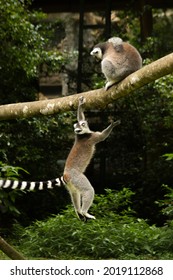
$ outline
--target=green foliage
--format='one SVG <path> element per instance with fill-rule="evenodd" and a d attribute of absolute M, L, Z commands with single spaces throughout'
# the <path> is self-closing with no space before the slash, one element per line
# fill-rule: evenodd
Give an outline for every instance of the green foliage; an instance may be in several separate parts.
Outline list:
<path fill-rule="evenodd" d="M 95 202 L 92 207 L 93 211 L 95 212 L 97 217 L 106 217 L 106 216 L 110 217 L 111 213 L 117 213 L 120 215 L 126 215 L 134 214 L 134 211 L 130 208 L 132 196 L 135 194 L 131 190 L 127 188 L 123 188 L 123 189 L 117 192 L 110 189 L 105 189 L 105 194 L 101 194 L 95 197 Z"/>
<path fill-rule="evenodd" d="M 147 259 L 164 258 L 164 254 L 169 255 L 173 254 L 173 249 L 172 242 L 173 232 L 171 228 L 157 228 L 155 225 L 149 226 L 145 220 L 133 217 L 129 207 L 130 202 L 131 190 L 124 189 L 118 193 L 108 190 L 106 195 L 97 196 L 96 201 L 92 209 L 97 218 L 96 220 L 91 220 L 85 223 L 78 220 L 74 213 L 74 209 L 70 207 L 61 214 L 51 217 L 45 221 L 37 221 L 31 226 L 23 230 L 19 227 L 17 230 L 21 235 L 19 247 L 29 258 L 51 258 L 60 259 L 64 258 L 69 259 L 126 259 L 130 258 L 135 259 L 149 258 Z M 126 210 L 119 213 L 119 206 Z M 119 205 L 116 210 L 116 204 Z"/>
<path fill-rule="evenodd" d="M 31 12 L 27 7 L 26 3 L 29 5 L 32 1 L 4 0 L 0 0 L 0 29 L 1 27 L 0 38 L 1 43 L 0 48 L 1 55 L 0 62 L 1 67 L 0 69 L 1 81 L 0 85 L 1 93 L 1 103 L 7 103 L 33 100 L 37 91 L 37 79 L 39 75 L 39 71 L 43 66 L 52 71 L 60 69 L 64 62 L 64 59 L 61 53 L 56 50 L 46 50 L 48 40 L 44 37 L 45 33 L 43 30 L 41 23 L 46 16 L 40 12 Z"/>
<path fill-rule="evenodd" d="M 159 9 L 161 10 L 156 9 L 158 10 L 154 10 L 153 18 L 154 20 L 153 37 L 158 38 L 157 43 L 157 49 L 153 49 L 155 56 L 160 57 L 161 57 L 168 53 L 171 53 L 172 51 L 173 38 L 169 35 L 173 33 L 173 26 L 172 24 L 173 20 L 173 16 L 172 12 L 169 12 L 169 8 L 167 11 L 163 10 Z"/>
<path fill-rule="evenodd" d="M 0 162 L 0 173 L 1 177 L 6 178 L 13 180 L 15 180 L 19 178 L 20 177 L 19 172 L 20 171 L 25 171 L 23 172 L 28 173 L 27 171 L 20 167 L 16 167 L 4 164 L 5 163 Z"/>
<path fill-rule="evenodd" d="M 166 153 L 168 154 L 164 154 L 163 157 L 165 157 L 167 161 L 173 160 L 173 153 Z"/>
<path fill-rule="evenodd" d="M 164 195 L 164 199 L 159 201 L 160 202 L 155 202 L 161 207 L 162 211 L 162 213 L 167 217 L 169 224 L 171 221 L 172 227 L 173 225 L 173 188 L 170 187 L 166 185 L 161 186 L 166 190 L 166 194 Z"/>
<path fill-rule="evenodd" d="M 0 252 L 0 260 L 9 260 L 11 258 L 7 257 L 7 255 L 1 251 Z"/>
<path fill-rule="evenodd" d="M 0 133 L 1 141 L 0 156 L 4 162 L 9 163 L 15 166 L 21 166 L 29 171 L 30 176 L 25 174 L 25 179 L 34 180 L 45 180 L 58 175 L 57 173 L 62 171 L 62 164 L 58 164 L 62 161 L 66 159 L 69 147 L 73 142 L 72 124 L 74 121 L 74 114 L 70 112 L 53 116 L 36 118 L 10 121 L 9 122 L 5 121 L 0 123 L 1 129 L 1 135 Z"/>
<path fill-rule="evenodd" d="M 0 9 L 1 17 L 1 26 L 3 31 L 6 29 L 7 32 L 1 32 L 1 49 L 3 58 L 3 62 L 8 56 L 10 58 L 6 67 L 6 71 L 10 72 L 11 65 L 10 65 L 13 61 L 15 67 L 19 70 L 23 69 L 28 77 L 34 77 L 37 73 L 37 66 L 39 62 L 38 59 L 44 46 L 44 39 L 38 34 L 34 25 L 30 21 L 30 15 L 25 8 L 24 4 L 20 1 L 12 0 L 5 1 L 1 0 L 1 11 Z M 40 47 L 40 52 L 37 51 Z"/>
<path fill-rule="evenodd" d="M 20 213 L 20 212 L 16 206 L 15 203 L 16 199 L 21 196 L 21 192 L 11 191 L 9 192 L 4 189 L 1 189 L 0 192 L 0 207 L 1 217 L 2 219 L 2 214 L 6 214 L 10 215 L 10 214 L 15 217 L 19 215 Z M 22 168 L 18 167 L 11 166 L 4 164 L 1 161 L 0 163 L 0 177 L 16 180 L 20 178 L 20 176 L 19 172 L 22 171 L 27 173 L 27 171 Z"/>

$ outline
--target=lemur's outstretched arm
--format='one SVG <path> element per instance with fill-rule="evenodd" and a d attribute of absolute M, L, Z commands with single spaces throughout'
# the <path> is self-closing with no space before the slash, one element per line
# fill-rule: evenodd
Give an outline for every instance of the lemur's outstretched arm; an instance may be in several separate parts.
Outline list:
<path fill-rule="evenodd" d="M 97 143 L 105 140 L 110 134 L 114 127 L 120 124 L 121 122 L 122 121 L 118 120 L 114 122 L 113 122 L 106 128 L 101 132 L 95 132 L 95 142 Z"/>
<path fill-rule="evenodd" d="M 110 134 L 114 127 L 120 124 L 122 122 L 119 120 L 116 121 L 111 123 L 107 128 L 102 131 L 100 135 L 101 141 L 104 141 Z"/>
<path fill-rule="evenodd" d="M 79 96 L 79 101 L 77 113 L 77 118 L 78 122 L 83 121 L 85 121 L 84 111 L 83 106 L 85 104 L 85 100 L 83 96 L 81 96 L 80 98 Z"/>

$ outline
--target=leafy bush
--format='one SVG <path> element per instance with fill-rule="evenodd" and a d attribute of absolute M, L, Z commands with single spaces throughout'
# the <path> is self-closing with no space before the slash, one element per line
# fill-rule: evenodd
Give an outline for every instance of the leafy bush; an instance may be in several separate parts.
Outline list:
<path fill-rule="evenodd" d="M 28 173 L 27 171 L 20 167 L 16 167 L 9 165 L 3 164 L 5 163 L 0 162 L 0 176 L 3 176 L 3 178 L 7 178 L 13 180 L 15 180 L 19 178 L 20 176 L 19 172 L 22 171 L 26 173 Z"/>
<path fill-rule="evenodd" d="M 10 191 L 5 189 L 1 189 L 0 192 L 0 211 L 1 215 L 0 218 L 1 228 L 3 225 L 7 225 L 7 222 L 10 223 L 11 219 L 16 218 L 20 213 L 19 209 L 18 208 L 15 203 L 17 198 L 21 196 L 24 191 L 19 191 L 21 192 L 15 191 L 16 190 Z M 27 173 L 27 171 L 22 168 L 18 167 L 16 167 L 4 164 L 1 161 L 0 163 L 0 177 L 16 180 L 20 178 L 20 176 L 19 172 L 22 171 Z"/>
<path fill-rule="evenodd" d="M 170 187 L 166 185 L 161 186 L 168 192 L 164 195 L 164 200 L 160 200 L 159 202 L 155 202 L 162 208 L 162 213 L 168 218 L 172 225 L 173 225 L 172 221 L 173 217 L 173 189 Z"/>
<path fill-rule="evenodd" d="M 173 252 L 173 247 L 170 241 L 173 237 L 173 233 L 172 230 L 166 227 L 162 228 L 157 228 L 155 225 L 149 226 L 146 221 L 131 216 L 132 212 L 129 210 L 129 190 L 124 189 L 124 190 L 118 193 L 108 190 L 106 195 L 97 196 L 93 209 L 94 214 L 99 214 L 97 220 L 91 220 L 86 223 L 79 221 L 74 214 L 74 210 L 71 206 L 61 214 L 52 217 L 45 221 L 37 221 L 31 226 L 23 230 L 20 241 L 20 249 L 27 255 L 32 258 L 53 258 L 60 259 L 64 258 L 69 259 L 88 259 L 107 259 L 111 258 L 115 259 L 142 258 L 161 258 L 168 248 L 172 255 Z M 118 203 L 125 209 L 119 213 L 117 205 Z M 122 199 L 124 198 L 127 203 L 123 206 Z M 126 214 L 122 215 L 124 210 Z"/>
<path fill-rule="evenodd" d="M 46 15 L 40 12 L 34 11 L 30 12 L 29 5 L 33 2 L 30 0 L 23 1 L 13 0 L 0 0 L 0 26 L 1 30 L 0 37 L 1 42 L 0 47 L 1 56 L 0 61 L 1 66 L 0 71 L 1 76 L 0 87 L 1 92 L 0 101 L 2 104 L 7 103 L 35 100 L 35 94 L 38 90 L 38 85 L 37 80 L 39 76 L 39 71 L 45 66 L 48 72 L 53 71 L 57 71 L 61 68 L 65 61 L 65 60 L 60 52 L 56 50 L 46 50 L 47 45 L 49 44 L 49 40 L 45 36 L 44 27 L 42 22 L 46 17 Z"/>

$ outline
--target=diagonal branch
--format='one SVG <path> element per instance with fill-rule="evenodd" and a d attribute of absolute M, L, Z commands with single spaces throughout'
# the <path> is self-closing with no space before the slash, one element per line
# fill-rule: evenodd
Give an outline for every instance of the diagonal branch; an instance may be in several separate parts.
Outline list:
<path fill-rule="evenodd" d="M 25 260 L 24 256 L 15 249 L 0 236 L 0 250 L 1 250 L 10 258 L 14 260 Z"/>
<path fill-rule="evenodd" d="M 4 105 L 0 105 L 0 120 L 3 120 L 19 118 L 26 118 L 38 115 L 47 115 L 56 113 L 60 113 L 71 110 L 76 110 L 78 101 L 78 97 L 81 95 L 86 98 L 86 109 L 97 107 L 99 109 L 103 108 L 108 104 L 115 101 L 115 100 L 124 96 L 128 95 L 139 88 L 164 76 L 173 72 L 173 53 L 172 53 L 144 67 L 136 72 L 132 74 L 116 85 L 112 86 L 107 92 L 103 88 L 99 89 L 72 95 L 65 97 L 58 98 L 49 100 L 20 103 Z"/>

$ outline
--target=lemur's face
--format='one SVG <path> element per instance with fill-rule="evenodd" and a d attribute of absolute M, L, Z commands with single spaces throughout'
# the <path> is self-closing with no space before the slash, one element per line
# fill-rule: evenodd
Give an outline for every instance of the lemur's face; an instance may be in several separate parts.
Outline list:
<path fill-rule="evenodd" d="M 94 47 L 94 49 L 89 53 L 98 60 L 102 60 L 103 55 L 102 51 L 100 47 Z"/>
<path fill-rule="evenodd" d="M 88 122 L 86 121 L 81 121 L 79 122 L 74 124 L 74 130 L 75 134 L 81 134 L 79 135 L 83 134 L 87 134 L 91 133 L 91 130 L 89 129 Z"/>

